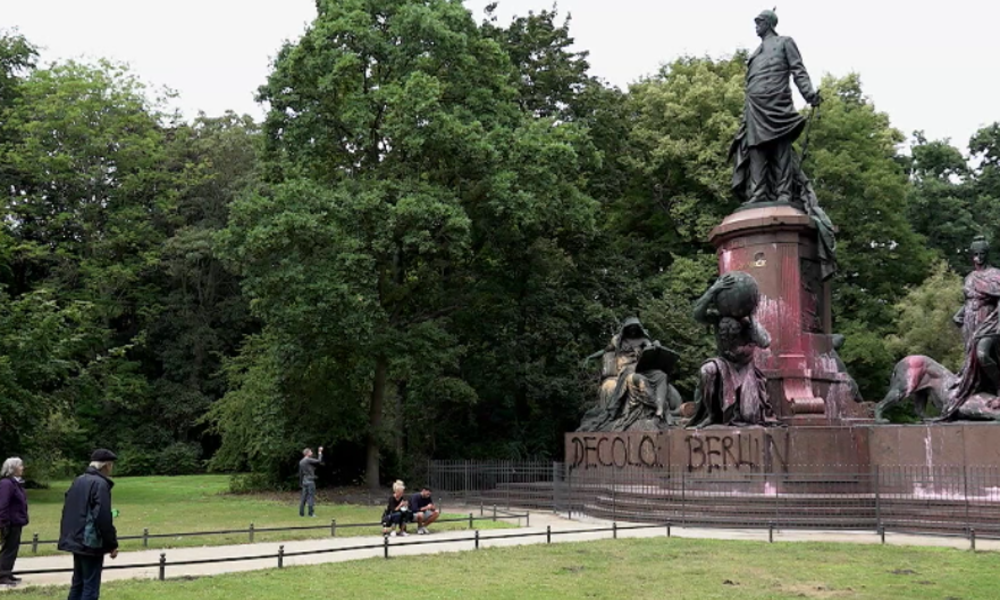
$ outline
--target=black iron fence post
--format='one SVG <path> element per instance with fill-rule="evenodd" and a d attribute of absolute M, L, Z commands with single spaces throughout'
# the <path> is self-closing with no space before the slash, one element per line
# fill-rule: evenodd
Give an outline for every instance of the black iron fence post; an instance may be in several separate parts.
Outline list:
<path fill-rule="evenodd" d="M 285 546 L 280 544 L 278 552 L 278 568 L 281 569 L 284 567 L 284 550 Z"/>
<path fill-rule="evenodd" d="M 682 468 L 680 472 L 681 476 L 681 516 L 680 514 L 682 528 L 686 523 L 686 513 L 687 509 L 686 502 L 686 471 Z"/>
<path fill-rule="evenodd" d="M 613 539 L 617 539 L 618 538 L 617 527 L 617 523 L 613 521 L 612 525 L 612 529 Z"/>
<path fill-rule="evenodd" d="M 557 487 L 559 484 L 559 472 L 558 468 L 559 462 L 553 461 L 551 469 L 551 504 L 553 513 L 558 513 Z"/>
<path fill-rule="evenodd" d="M 468 493 L 470 486 L 470 462 L 466 460 L 464 466 L 464 468 L 463 496 L 468 499 Z"/>
<path fill-rule="evenodd" d="M 336 519 L 332 519 L 331 522 L 330 531 L 331 537 L 336 537 L 337 527 L 337 523 Z"/>
<path fill-rule="evenodd" d="M 166 558 L 166 554 L 161 552 L 159 562 L 159 580 L 161 581 L 165 580 Z"/>
<path fill-rule="evenodd" d="M 510 461 L 506 461 L 506 465 L 505 474 L 506 483 L 505 487 L 506 489 L 507 511 L 510 512 L 511 502 L 510 500 L 513 475 L 513 463 Z"/>
<path fill-rule="evenodd" d="M 874 481 L 875 503 L 875 511 L 877 531 L 879 531 L 882 536 L 884 544 L 884 528 L 882 523 L 881 508 L 881 479 L 880 466 L 875 464 L 874 471 Z"/>
<path fill-rule="evenodd" d="M 616 492 L 617 484 L 616 469 L 612 467 L 611 470 L 612 477 L 611 478 L 612 507 L 613 522 L 617 520 L 617 496 Z"/>
<path fill-rule="evenodd" d="M 144 528 L 143 531 L 142 544 L 144 548 L 148 548 L 148 540 L 149 532 L 148 528 Z"/>
<path fill-rule="evenodd" d="M 475 548 L 477 551 L 480 547 L 480 532 L 477 528 L 477 530 L 475 530 Z"/>
<path fill-rule="evenodd" d="M 252 521 L 249 525 L 248 531 L 248 535 L 249 543 L 254 543 L 255 533 L 254 529 L 255 529 L 254 523 Z"/>
<path fill-rule="evenodd" d="M 32 553 L 37 553 L 38 551 L 39 535 L 38 533 L 34 533 L 32 539 Z"/>
<path fill-rule="evenodd" d="M 551 525 L 547 525 L 546 532 L 546 542 L 547 544 L 551 544 Z"/>
<path fill-rule="evenodd" d="M 566 466 L 566 496 L 567 518 L 572 519 L 574 491 L 572 479 L 573 473 L 573 468 Z"/>
<path fill-rule="evenodd" d="M 383 550 L 384 558 L 387 559 L 389 558 L 389 540 L 387 536 L 383 536 Z"/>
<path fill-rule="evenodd" d="M 971 528 L 972 526 L 970 516 L 969 493 L 969 481 L 968 483 L 969 475 L 968 467 L 967 465 L 963 467 L 963 477 L 965 513 L 966 527 Z"/>

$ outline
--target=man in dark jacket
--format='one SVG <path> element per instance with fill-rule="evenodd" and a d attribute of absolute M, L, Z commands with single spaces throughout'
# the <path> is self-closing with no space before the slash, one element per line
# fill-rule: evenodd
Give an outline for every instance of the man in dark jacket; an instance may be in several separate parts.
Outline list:
<path fill-rule="evenodd" d="M 114 484 L 110 478 L 116 456 L 110 450 L 99 449 L 92 454 L 91 463 L 86 472 L 75 480 L 66 494 L 62 517 L 58 549 L 74 554 L 74 572 L 68 600 L 95 600 L 99 598 L 104 555 L 109 553 L 113 560 L 118 554 L 117 533 L 112 521 L 111 490 Z"/>
<path fill-rule="evenodd" d="M 323 447 L 319 446 L 319 459 L 312 458 L 313 453 L 311 449 L 307 448 L 303 450 L 303 457 L 299 463 L 299 474 L 301 490 L 301 495 L 299 511 L 301 517 L 305 517 L 305 509 L 308 504 L 308 517 L 315 517 L 314 511 L 316 488 L 315 480 L 316 480 L 315 470 L 316 466 L 323 465 Z"/>

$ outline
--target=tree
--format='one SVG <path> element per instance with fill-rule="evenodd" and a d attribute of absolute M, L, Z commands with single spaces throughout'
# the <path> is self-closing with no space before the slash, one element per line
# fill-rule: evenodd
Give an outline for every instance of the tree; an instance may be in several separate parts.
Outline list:
<path fill-rule="evenodd" d="M 325 416 L 326 433 L 345 443 L 364 435 L 367 485 L 379 486 L 381 450 L 387 445 L 386 413 L 402 415 L 403 403 L 426 407 L 475 404 L 476 394 L 459 375 L 460 340 L 450 326 L 467 287 L 477 285 L 469 265 L 491 260 L 496 247 L 529 249 L 537 238 L 555 228 L 555 236 L 573 240 L 591 222 L 590 201 L 578 188 L 579 164 L 586 140 L 579 128 L 522 112 L 514 86 L 515 72 L 501 45 L 481 32 L 459 1 L 352 0 L 319 4 L 319 16 L 299 43 L 284 46 L 259 97 L 271 106 L 264 127 L 267 182 L 236 203 L 224 241 L 230 263 L 239 269 L 255 312 L 265 324 L 263 343 L 281 343 L 258 356 L 276 356 L 284 371 L 270 387 L 280 407 L 311 405 L 346 418 L 340 430 Z M 226 447 L 228 414 L 215 413 Z M 240 395 L 222 403 L 233 411 Z M 264 373 L 257 363 L 245 372 Z"/>
<path fill-rule="evenodd" d="M 920 354 L 930 356 L 956 373 L 961 366 L 964 351 L 960 330 L 953 321 L 953 315 L 962 304 L 963 296 L 962 288 L 963 284 L 962 278 L 949 269 L 947 263 L 938 260 L 929 277 L 918 286 L 911 289 L 897 305 L 898 314 L 894 329 L 900 333 L 889 337 L 887 345 L 897 359 L 907 355 Z"/>
<path fill-rule="evenodd" d="M 930 271 L 934 253 L 907 220 L 908 183 L 896 147 L 904 140 L 899 131 L 891 127 L 888 115 L 877 111 L 864 95 L 857 74 L 840 79 L 825 78 L 822 86 L 825 101 L 821 108 L 821 118 L 812 120 L 810 156 L 804 167 L 814 183 L 818 199 L 839 230 L 837 241 L 840 271 L 832 282 L 834 328 L 848 337 L 842 355 L 865 397 L 877 397 L 893 364 L 892 355 L 885 346 L 884 337 L 891 332 L 895 316 L 894 306 L 905 296 L 908 287 L 919 285 Z"/>
<path fill-rule="evenodd" d="M 175 203 L 187 174 L 183 165 L 175 169 L 168 166 L 167 116 L 159 110 L 159 99 L 150 99 L 146 86 L 123 67 L 105 62 L 90 65 L 72 62 L 33 71 L 20 86 L 14 102 L 4 112 L 4 136 L 8 141 L 0 150 L 11 183 L 7 188 L 4 225 L 11 241 L 6 282 L 12 300 L 28 302 L 44 296 L 47 314 L 55 316 L 71 311 L 72 317 L 60 317 L 64 329 L 55 329 L 74 338 L 71 356 L 54 355 L 67 363 L 62 381 L 48 383 L 48 392 L 61 400 L 59 411 L 73 416 L 82 425 L 84 447 L 91 442 L 126 447 L 135 441 L 157 444 L 157 422 L 148 420 L 151 383 L 144 373 L 143 348 L 148 324 L 158 311 L 162 300 L 157 286 L 161 247 L 175 221 Z M 71 454 L 81 448 L 62 448 Z"/>
<path fill-rule="evenodd" d="M 952 269 L 965 269 L 967 264 L 966 251 L 972 239 L 982 229 L 975 216 L 974 196 L 970 178 L 972 174 L 960 151 L 946 141 L 928 141 L 921 132 L 916 132 L 909 169 L 912 184 L 907 204 L 907 217 L 914 229 L 925 237 L 929 246 L 939 251 L 948 261 Z"/>

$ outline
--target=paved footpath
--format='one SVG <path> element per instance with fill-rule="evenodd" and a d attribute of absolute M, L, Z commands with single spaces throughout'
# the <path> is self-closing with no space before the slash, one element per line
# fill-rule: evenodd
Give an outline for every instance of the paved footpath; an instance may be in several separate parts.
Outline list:
<path fill-rule="evenodd" d="M 379 536 L 326 538 L 310 540 L 124 552 L 115 560 L 106 559 L 105 566 L 157 564 L 162 551 L 166 553 L 167 563 L 165 574 L 167 578 L 193 577 L 276 568 L 279 546 L 285 545 L 284 567 L 349 561 L 384 556 L 383 539 Z M 552 543 L 587 541 L 612 538 L 611 522 L 592 519 L 572 520 L 547 512 L 531 512 L 529 528 L 480 530 L 480 548 L 547 543 L 547 527 L 553 532 Z M 427 536 L 412 535 L 405 538 L 389 538 L 389 557 L 448 552 L 470 551 L 474 549 L 473 532 L 469 530 L 434 532 Z M 775 542 L 838 542 L 876 544 L 882 539 L 872 532 L 774 530 Z M 670 528 L 672 536 L 684 538 L 768 541 L 768 530 L 741 530 L 675 527 Z M 969 541 L 961 538 L 919 536 L 890 533 L 886 535 L 886 544 L 969 548 Z M 20 571 L 72 568 L 72 556 L 63 554 L 43 557 L 22 557 L 17 560 L 16 569 Z M 158 565 L 104 571 L 103 580 L 154 579 L 160 575 Z M 70 573 L 50 574 L 24 575 L 21 587 L 40 585 L 69 585 Z M 627 529 L 631 524 L 623 524 L 617 533 L 619 538 L 666 537 L 666 527 L 658 526 L 642 529 Z M 228 558 L 242 556 L 264 556 L 258 559 L 200 564 L 177 564 L 187 561 Z M 977 540 L 977 549 L 1000 551 L 1000 540 Z M 346 550 L 298 556 L 294 553 L 346 548 Z M 537 534 L 525 537 L 505 537 L 525 533 Z"/>

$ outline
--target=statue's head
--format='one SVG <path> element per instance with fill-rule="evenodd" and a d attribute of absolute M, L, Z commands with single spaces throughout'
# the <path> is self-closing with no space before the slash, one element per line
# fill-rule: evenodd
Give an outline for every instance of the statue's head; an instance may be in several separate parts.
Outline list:
<path fill-rule="evenodd" d="M 774 31 L 778 23 L 778 16 L 774 10 L 764 10 L 755 18 L 756 30 L 757 36 L 762 36 L 769 31 Z"/>
<path fill-rule="evenodd" d="M 629 317 L 622 323 L 621 334 L 621 339 L 628 339 L 649 338 L 648 334 L 640 321 L 637 317 Z"/>
<path fill-rule="evenodd" d="M 985 236 L 980 235 L 975 237 L 970 247 L 970 252 L 975 270 L 983 269 L 988 265 L 990 245 Z"/>

